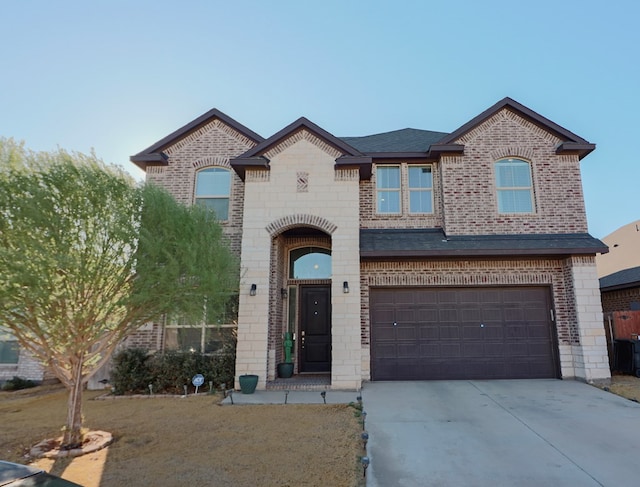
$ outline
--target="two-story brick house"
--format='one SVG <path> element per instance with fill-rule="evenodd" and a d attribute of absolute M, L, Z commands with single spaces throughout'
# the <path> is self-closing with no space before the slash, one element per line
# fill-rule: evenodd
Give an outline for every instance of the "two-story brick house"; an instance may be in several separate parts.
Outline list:
<path fill-rule="evenodd" d="M 237 375 L 251 373 L 260 376 L 259 388 L 270 387 L 276 377 L 276 365 L 284 360 L 283 333 L 294 333 L 295 376 L 321 376 L 334 389 L 359 389 L 363 380 L 550 378 L 578 378 L 591 381 L 610 377 L 594 255 L 607 251 L 605 244 L 588 235 L 579 164 L 596 146 L 507 97 L 450 134 L 410 129 L 362 137 L 336 137 L 303 117 L 266 139 L 214 108 L 130 159 L 145 171 L 147 179 L 168 189 L 180 202 L 206 204 L 215 210 L 241 263 L 237 324 Z M 226 331 L 211 324 L 195 330 L 159 322 L 137 332 L 129 341 L 157 349 L 184 344 L 191 340 L 204 348 L 212 336 Z"/>

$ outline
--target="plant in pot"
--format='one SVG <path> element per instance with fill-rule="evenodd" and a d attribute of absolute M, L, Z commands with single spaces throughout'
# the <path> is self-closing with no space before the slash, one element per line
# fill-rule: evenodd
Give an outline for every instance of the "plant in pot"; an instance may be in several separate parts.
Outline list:
<path fill-rule="evenodd" d="M 258 375 L 250 374 L 244 374 L 239 376 L 239 383 L 241 390 L 242 394 L 253 394 L 256 388 L 259 379 Z"/>
<path fill-rule="evenodd" d="M 293 345 L 293 334 L 290 332 L 285 332 L 284 335 L 283 346 L 284 350 L 285 358 L 284 362 L 277 364 L 278 377 L 283 378 L 288 378 L 292 377 L 294 368 L 294 364 L 291 357 L 292 353 Z"/>

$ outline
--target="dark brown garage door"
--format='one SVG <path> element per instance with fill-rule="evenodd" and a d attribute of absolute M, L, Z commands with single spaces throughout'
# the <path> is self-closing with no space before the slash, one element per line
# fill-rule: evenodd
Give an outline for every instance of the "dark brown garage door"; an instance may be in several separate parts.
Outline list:
<path fill-rule="evenodd" d="M 492 379 L 535 378 L 558 378 L 554 328 L 551 319 L 549 289 L 542 287 L 516 287 L 512 288 L 408 288 L 370 289 L 371 351 L 372 380 Z"/>

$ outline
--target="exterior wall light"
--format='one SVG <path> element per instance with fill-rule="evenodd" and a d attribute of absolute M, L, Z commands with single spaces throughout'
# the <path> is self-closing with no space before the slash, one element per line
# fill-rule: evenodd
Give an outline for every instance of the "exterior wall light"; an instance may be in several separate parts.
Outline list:
<path fill-rule="evenodd" d="M 288 297 L 288 292 L 286 288 L 281 288 L 281 296 L 284 300 L 285 299 Z"/>
<path fill-rule="evenodd" d="M 343 293 L 349 293 L 349 288 L 348 281 L 344 281 L 343 284 Z"/>
<path fill-rule="evenodd" d="M 251 284 L 250 292 L 250 296 L 255 296 L 256 294 L 257 289 L 257 285 L 254 283 L 255 284 Z"/>

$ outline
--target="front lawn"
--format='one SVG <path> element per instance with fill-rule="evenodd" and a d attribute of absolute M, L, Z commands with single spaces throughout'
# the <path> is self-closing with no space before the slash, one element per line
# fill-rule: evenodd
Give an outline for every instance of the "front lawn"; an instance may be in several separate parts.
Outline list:
<path fill-rule="evenodd" d="M 38 460 L 37 465 L 55 474 L 89 487 L 129 487 L 145 485 L 173 487 L 179 485 L 252 486 L 314 486 L 351 487 L 362 485 L 362 471 L 358 460 L 362 453 L 360 439 L 361 427 L 353 407 L 330 405 L 299 405 L 219 406 L 219 397 L 202 394 L 185 398 L 164 397 L 137 399 L 96 400 L 100 392 L 86 392 L 84 405 L 85 427 L 111 432 L 115 438 L 114 444 L 104 450 L 71 460 Z M 66 391 L 55 387 L 0 393 L 0 414 L 2 426 L 0 434 L 0 459 L 22 463 L 30 461 L 24 455 L 26 449 L 42 439 L 60 436 L 66 413 Z"/>

